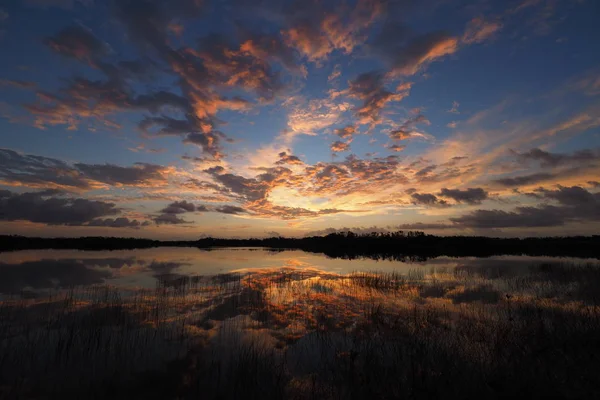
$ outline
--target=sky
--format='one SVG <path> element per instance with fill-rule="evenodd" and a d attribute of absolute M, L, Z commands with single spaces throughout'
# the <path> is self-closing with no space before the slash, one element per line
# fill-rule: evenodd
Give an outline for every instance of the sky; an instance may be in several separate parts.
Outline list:
<path fill-rule="evenodd" d="M 7 0 L 0 4 L 0 233 L 36 236 L 119 236 L 167 239 L 190 239 L 208 236 L 226 237 L 307 236 L 351 229 L 355 232 L 417 230 L 439 235 L 536 236 L 588 235 L 600 233 L 600 55 L 595 44 L 600 36 L 600 2 L 592 0 L 358 0 L 331 1 L 218 0 Z"/>

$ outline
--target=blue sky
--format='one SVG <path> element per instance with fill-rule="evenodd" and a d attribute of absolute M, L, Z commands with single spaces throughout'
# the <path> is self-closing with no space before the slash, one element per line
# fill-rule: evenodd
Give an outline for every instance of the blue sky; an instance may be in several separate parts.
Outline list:
<path fill-rule="evenodd" d="M 131 0 L 123 1 L 63 0 L 25 0 L 4 2 L 0 9 L 0 196 L 0 232 L 50 236 L 101 235 L 188 238 L 204 235 L 223 236 L 307 235 L 344 229 L 375 230 L 418 229 L 437 234 L 478 234 L 498 236 L 596 234 L 600 217 L 599 173 L 600 161 L 600 55 L 594 48 L 600 4 L 590 0 L 535 0 L 493 1 L 407 0 L 287 1 Z"/>

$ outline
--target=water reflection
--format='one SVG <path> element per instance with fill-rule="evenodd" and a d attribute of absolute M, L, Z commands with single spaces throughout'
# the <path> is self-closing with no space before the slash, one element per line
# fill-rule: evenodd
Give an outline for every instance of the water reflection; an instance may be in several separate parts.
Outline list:
<path fill-rule="evenodd" d="M 195 248 L 154 248 L 147 249 L 112 251 L 47 250 L 3 253 L 0 263 L 0 293 L 10 293 L 91 285 L 104 283 L 123 288 L 154 288 L 158 282 L 172 280 L 179 277 L 220 274 L 235 271 L 244 273 L 269 268 L 291 267 L 298 268 L 315 268 L 322 271 L 346 274 L 357 271 L 394 271 L 404 273 L 417 268 L 448 268 L 467 272 L 474 269 L 488 278 L 526 274 L 530 265 L 545 263 L 552 264 L 567 262 L 600 264 L 599 260 L 566 258 L 514 256 L 499 256 L 487 258 L 460 258 L 438 257 L 429 259 L 397 257 L 403 261 L 366 258 L 348 260 L 295 250 L 277 251 L 258 248 L 241 248 L 200 250 Z"/>
<path fill-rule="evenodd" d="M 115 397 L 111 387 L 123 398 L 383 398 L 452 398 L 467 392 L 486 398 L 514 397 L 528 388 L 536 387 L 538 397 L 559 393 L 583 393 L 593 385 L 597 362 L 588 356 L 600 348 L 599 298 L 600 264 L 587 260 L 511 257 L 476 259 L 437 258 L 418 263 L 337 260 L 295 251 L 274 253 L 255 249 L 202 251 L 195 249 L 153 249 L 107 253 L 68 252 L 12 253 L 0 265 L 2 288 L 40 290 L 80 284 L 78 288 L 41 294 L 35 298 L 8 296 L 0 304 L 0 396 L 5 387 L 32 398 L 41 393 L 58 397 L 68 391 L 74 398 Z"/>

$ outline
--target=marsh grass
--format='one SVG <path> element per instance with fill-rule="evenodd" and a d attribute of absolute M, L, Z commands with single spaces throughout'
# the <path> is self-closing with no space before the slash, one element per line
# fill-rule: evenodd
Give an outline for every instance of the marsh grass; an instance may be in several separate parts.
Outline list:
<path fill-rule="evenodd" d="M 154 290 L 125 290 L 102 286 L 69 289 L 41 296 L 14 296 L 0 303 L 0 398 L 94 398 L 251 399 L 492 398 L 598 398 L 600 394 L 600 317 L 597 294 L 600 278 L 597 265 L 539 264 L 519 274 L 467 267 L 412 270 L 405 274 L 394 272 L 357 272 L 345 275 L 287 267 L 202 277 L 169 276 L 161 279 Z"/>

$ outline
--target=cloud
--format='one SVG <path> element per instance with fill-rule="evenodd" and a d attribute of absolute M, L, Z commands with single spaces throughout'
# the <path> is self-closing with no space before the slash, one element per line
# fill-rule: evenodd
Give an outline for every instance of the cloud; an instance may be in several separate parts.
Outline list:
<path fill-rule="evenodd" d="M 158 225 L 165 224 L 169 225 L 173 225 L 191 223 L 190 221 L 187 221 L 179 217 L 175 214 L 164 213 L 157 216 L 152 220 Z"/>
<path fill-rule="evenodd" d="M 405 47 L 401 52 L 394 56 L 393 67 L 393 73 L 403 75 L 413 75 L 432 62 L 445 56 L 455 53 L 458 49 L 458 43 L 457 39 L 442 32 L 434 32 L 416 38 Z"/>
<path fill-rule="evenodd" d="M 406 147 L 407 146 L 402 145 L 398 145 L 394 144 L 386 147 L 391 151 L 398 152 L 404 151 Z"/>
<path fill-rule="evenodd" d="M 166 184 L 169 168 L 153 164 L 137 163 L 129 167 L 124 167 L 111 164 L 90 164 L 80 163 L 70 164 L 57 159 L 35 155 L 19 153 L 9 149 L 0 149 L 0 181 L 6 185 L 17 186 L 26 186 L 36 188 L 45 188 L 49 187 L 82 190 L 89 190 L 105 184 L 116 186 L 147 186 L 159 183 Z"/>
<path fill-rule="evenodd" d="M 196 206 L 192 203 L 190 203 L 184 200 L 185 201 L 174 202 L 170 204 L 165 208 L 161 210 L 161 213 L 174 214 L 179 214 L 196 211 Z M 203 210 L 205 210 L 205 206 L 204 208 Z"/>
<path fill-rule="evenodd" d="M 282 236 L 279 232 L 275 231 L 267 231 L 265 233 L 267 237 L 280 237 Z"/>
<path fill-rule="evenodd" d="M 513 151 L 518 161 L 526 164 L 533 161 L 539 163 L 541 167 L 555 167 L 567 165 L 583 165 L 594 162 L 600 161 L 600 149 L 587 149 L 576 151 L 570 154 L 560 153 L 553 153 L 547 152 L 538 148 L 534 148 L 526 152 L 520 153 Z"/>
<path fill-rule="evenodd" d="M 77 163 L 73 165 L 86 176 L 94 180 L 116 186 L 121 185 L 135 186 L 142 185 L 153 185 L 158 182 L 166 182 L 166 178 L 167 168 L 159 165 L 140 163 L 136 163 L 131 167 L 124 167 L 111 164 L 89 164 Z"/>
<path fill-rule="evenodd" d="M 408 223 L 406 224 L 401 224 L 394 227 L 396 229 L 405 230 L 403 229 L 420 231 L 423 230 L 433 230 L 454 229 L 458 228 L 454 224 L 434 223 Z"/>
<path fill-rule="evenodd" d="M 346 196 L 365 195 L 376 193 L 384 188 L 388 189 L 396 185 L 406 184 L 407 178 L 398 171 L 399 161 L 397 156 L 393 156 L 364 160 L 352 155 L 348 156 L 342 161 L 328 163 L 320 162 L 314 165 L 308 165 L 295 159 L 294 170 L 281 166 L 288 163 L 288 153 L 282 152 L 274 163 L 277 167 L 267 167 L 253 168 L 258 174 L 252 177 L 237 175 L 220 166 L 209 168 L 203 171 L 210 176 L 216 186 L 211 188 L 229 199 L 240 203 L 244 209 L 259 217 L 268 217 L 284 219 L 308 218 L 337 213 L 345 213 L 364 212 L 364 210 L 328 207 L 318 210 L 309 207 L 288 205 L 298 201 L 302 204 L 308 204 L 305 200 L 316 197 L 342 198 Z M 286 205 L 277 204 L 283 195 Z"/>
<path fill-rule="evenodd" d="M 280 75 L 274 71 L 266 59 L 259 58 L 256 56 L 269 57 L 269 53 L 264 49 L 258 52 L 256 46 L 248 47 L 248 42 L 240 47 L 230 44 L 223 36 L 211 35 L 200 40 L 200 50 L 193 53 L 198 58 L 205 73 L 200 83 L 195 77 L 190 82 L 200 93 L 206 89 L 207 84 L 215 86 L 239 88 L 256 93 L 263 101 L 269 101 L 282 92 L 285 88 L 280 79 Z M 282 45 L 278 49 L 285 49 Z"/>
<path fill-rule="evenodd" d="M 410 38 L 408 29 L 394 21 L 390 19 L 374 43 L 374 47 L 390 66 L 390 74 L 394 76 L 409 76 L 415 74 L 433 62 L 458 51 L 459 45 L 458 39 L 442 31 L 432 32 Z"/>
<path fill-rule="evenodd" d="M 246 178 L 240 175 L 230 173 L 226 173 L 222 167 L 215 167 L 204 171 L 212 176 L 215 181 L 223 186 L 227 191 L 235 196 L 242 201 L 254 201 L 264 199 L 272 186 L 273 179 L 273 175 L 263 174 L 260 175 L 255 178 Z M 278 169 L 277 171 L 290 171 L 286 169 Z"/>
<path fill-rule="evenodd" d="M 17 221 L 21 220 L 52 225 L 59 225 L 82 226 L 93 222 L 97 218 L 115 215 L 121 212 L 114 203 L 67 197 L 56 191 L 50 191 L 30 192 L 18 194 L 7 191 L 0 191 L 0 220 L 9 221 Z"/>
<path fill-rule="evenodd" d="M 137 220 L 132 220 L 128 218 L 124 217 L 119 217 L 117 218 L 95 219 L 89 222 L 86 226 L 93 226 L 117 228 L 137 228 L 149 225 L 149 221 L 140 222 Z"/>
<path fill-rule="evenodd" d="M 470 21 L 463 35 L 462 39 L 463 43 L 470 44 L 481 43 L 489 39 L 495 35 L 502 27 L 501 23 L 494 21 L 487 21 L 480 17 L 476 17 Z"/>
<path fill-rule="evenodd" d="M 437 165 L 430 165 L 428 166 L 423 168 L 419 170 L 414 174 L 416 178 L 417 177 L 423 177 L 428 175 L 437 168 Z"/>
<path fill-rule="evenodd" d="M 510 149 L 510 153 L 514 158 L 514 162 L 506 164 L 505 170 L 510 171 L 519 170 L 525 168 L 535 171 L 527 174 L 514 176 L 514 173 L 508 172 L 509 176 L 494 179 L 493 182 L 502 186 L 511 187 L 515 187 L 532 185 L 544 182 L 559 182 L 589 175 L 597 174 L 598 168 L 600 168 L 600 149 L 587 149 L 575 151 L 571 153 L 552 153 L 538 148 L 534 148 L 521 153 Z"/>
<path fill-rule="evenodd" d="M 257 59 L 265 61 L 269 60 L 277 62 L 289 71 L 295 75 L 306 77 L 307 74 L 306 67 L 299 62 L 293 49 L 287 46 L 279 36 L 252 33 L 248 33 L 244 39 L 240 46 L 240 52 L 244 54 L 246 53 Z"/>
<path fill-rule="evenodd" d="M 461 114 L 460 113 L 459 109 L 460 103 L 456 101 L 453 101 L 451 109 L 448 110 L 449 113 L 457 114 Z"/>
<path fill-rule="evenodd" d="M 370 0 L 357 0 L 354 7 L 344 6 L 337 6 L 332 9 L 325 9 L 327 3 L 312 2 L 296 3 L 284 11 L 285 17 L 290 26 L 283 29 L 282 32 L 287 44 L 295 48 L 311 62 L 320 62 L 324 60 L 335 50 L 340 50 L 347 54 L 351 53 L 355 47 L 362 43 L 366 38 L 364 32 L 382 12 L 382 2 Z"/>
<path fill-rule="evenodd" d="M 334 134 L 338 136 L 342 139 L 349 139 L 353 137 L 357 132 L 356 131 L 356 127 L 352 125 L 347 125 L 346 127 L 340 128 L 334 130 Z"/>
<path fill-rule="evenodd" d="M 556 190 L 547 190 L 543 189 L 539 191 L 540 195 L 547 199 L 556 201 L 558 205 L 543 204 L 536 207 L 517 207 L 514 211 L 492 210 L 478 210 L 463 216 L 449 219 L 454 223 L 464 227 L 475 228 L 502 228 L 525 227 L 545 227 L 562 226 L 569 222 L 591 222 L 600 220 L 600 194 L 590 192 L 578 186 L 572 187 L 561 187 Z"/>
<path fill-rule="evenodd" d="M 169 38 L 172 22 L 177 19 L 183 21 L 200 15 L 200 2 L 193 0 L 182 0 L 166 3 L 157 0 L 112 2 L 112 8 L 117 19 L 126 30 L 132 42 L 138 45 L 142 53 L 157 57 L 158 61 L 152 59 L 148 62 L 129 61 L 107 62 L 109 47 L 80 25 L 67 28 L 46 40 L 47 44 L 58 53 L 88 62 L 90 66 L 104 74 L 106 80 L 93 80 L 75 76 L 58 94 L 38 91 L 38 102 L 25 106 L 35 117 L 35 125 L 41 129 L 49 125 L 66 125 L 74 131 L 84 122 L 91 124 L 99 122 L 112 129 L 119 128 L 118 124 L 110 119 L 115 114 L 123 112 L 146 111 L 150 114 L 140 121 L 140 129 L 149 136 L 179 135 L 184 143 L 199 146 L 207 153 L 218 159 L 222 157 L 220 142 L 227 137 L 215 127 L 223 122 L 215 116 L 221 110 L 247 111 L 252 106 L 251 102 L 238 96 L 226 97 L 219 91 L 241 90 L 257 94 L 259 102 L 270 101 L 286 88 L 281 81 L 281 73 L 270 66 L 272 61 L 297 74 L 305 74 L 303 68 L 297 63 L 294 53 L 276 36 L 244 32 L 239 44 L 217 35 L 210 35 L 199 39 L 197 47 L 174 49 Z M 169 80 L 177 79 L 180 95 L 164 91 L 136 93 L 142 86 L 135 84 L 145 80 L 140 65 L 162 66 L 154 69 Z"/>
<path fill-rule="evenodd" d="M 499 210 L 477 210 L 460 217 L 449 219 L 454 223 L 467 228 L 478 228 L 482 229 L 497 228 L 534 227 L 548 227 L 564 225 L 565 221 L 561 208 L 553 206 L 544 206 L 540 208 L 532 207 L 517 207 L 516 211 L 510 212 Z"/>
<path fill-rule="evenodd" d="M 37 188 L 46 187 L 88 189 L 92 187 L 92 181 L 70 165 L 63 161 L 47 157 L 32 155 L 27 155 L 7 149 L 0 149 L 0 181 L 6 185 L 20 185 Z"/>
<path fill-rule="evenodd" d="M 600 95 L 600 69 L 596 68 L 586 72 L 582 75 L 571 79 L 567 82 L 567 88 L 574 91 L 582 93 L 589 96 L 595 96 Z"/>
<path fill-rule="evenodd" d="M 91 63 L 93 59 L 104 56 L 109 53 L 110 49 L 108 45 L 96 37 L 90 30 L 79 25 L 74 25 L 63 29 L 54 36 L 50 37 L 45 40 L 46 45 L 55 52 L 64 56 L 74 58 L 82 61 L 86 61 Z"/>
<path fill-rule="evenodd" d="M 548 173 L 536 173 L 510 178 L 502 178 L 494 180 L 498 184 L 509 187 L 515 187 L 529 185 L 544 182 L 550 181 L 556 178 L 557 176 L 556 174 Z"/>
<path fill-rule="evenodd" d="M 209 211 L 207 207 L 203 205 L 196 205 L 193 203 L 183 200 L 181 201 L 176 201 L 171 203 L 164 208 L 160 210 L 160 214 L 154 217 L 153 219 L 156 224 L 178 224 L 191 223 L 190 221 L 186 221 L 177 215 L 195 212 L 204 212 Z"/>
<path fill-rule="evenodd" d="M 351 150 L 350 149 L 350 145 L 351 144 L 340 141 L 336 141 L 332 143 L 330 148 L 333 153 L 343 152 Z"/>
<path fill-rule="evenodd" d="M 431 125 L 430 121 L 422 114 L 419 114 L 415 116 L 407 119 L 397 128 L 392 129 L 389 133 L 390 139 L 399 141 L 411 139 L 415 138 L 419 138 L 427 140 L 432 140 L 433 138 L 429 135 L 425 133 L 420 132 L 415 129 L 417 124 Z"/>
<path fill-rule="evenodd" d="M 445 200 L 441 200 L 433 194 L 425 193 L 411 193 L 411 197 L 413 204 L 417 205 L 436 206 L 446 206 L 448 205 Z"/>
<path fill-rule="evenodd" d="M 337 123 L 343 114 L 350 109 L 350 105 L 346 103 L 339 103 L 327 98 L 325 99 L 312 99 L 305 105 L 298 105 L 294 106 L 288 116 L 288 125 L 291 130 L 291 135 L 301 134 L 312 135 L 316 135 L 318 131 L 326 128 Z"/>
<path fill-rule="evenodd" d="M 81 5 L 89 6 L 93 4 L 93 0 L 24 0 L 24 3 L 29 6 L 45 8 L 55 7 L 59 8 L 68 9 L 72 9 L 76 3 L 83 4 Z"/>
<path fill-rule="evenodd" d="M 594 217 L 600 209 L 594 211 L 591 209 L 595 209 L 599 206 L 600 194 L 596 193 L 594 194 L 579 186 L 567 187 L 561 187 L 556 190 L 549 190 L 543 189 L 537 190 L 546 198 L 551 199 L 556 201 L 560 204 L 566 206 L 586 208 L 591 206 L 590 213 L 590 218 Z"/>
<path fill-rule="evenodd" d="M 304 163 L 301 159 L 296 156 L 289 154 L 286 152 L 281 152 L 277 155 L 279 156 L 279 160 L 274 164 L 279 165 L 304 165 Z"/>
<path fill-rule="evenodd" d="M 341 73 L 340 64 L 336 64 L 328 77 L 328 82 L 332 82 L 339 78 L 341 75 Z"/>
<path fill-rule="evenodd" d="M 247 211 L 241 207 L 229 205 L 223 205 L 225 206 L 218 207 L 214 210 L 217 212 L 225 214 L 237 215 L 238 214 L 246 213 Z"/>
<path fill-rule="evenodd" d="M 381 72 L 373 71 L 361 74 L 355 79 L 349 82 L 349 87 L 348 92 L 350 97 L 362 100 L 362 104 L 355 111 L 356 116 L 359 124 L 373 124 L 379 122 L 381 113 L 387 103 L 395 101 L 400 101 L 407 96 L 411 86 L 404 87 L 399 93 L 394 93 L 385 88 L 384 80 L 384 76 Z"/>
<path fill-rule="evenodd" d="M 0 86 L 10 86 L 21 89 L 32 89 L 36 87 L 36 82 L 18 80 L 2 79 L 0 79 Z"/>
<path fill-rule="evenodd" d="M 469 188 L 464 190 L 456 189 L 452 189 L 442 188 L 439 194 L 439 196 L 448 198 L 452 199 L 458 203 L 477 204 L 481 204 L 482 201 L 488 199 L 488 193 L 484 189 L 480 188 Z"/>

